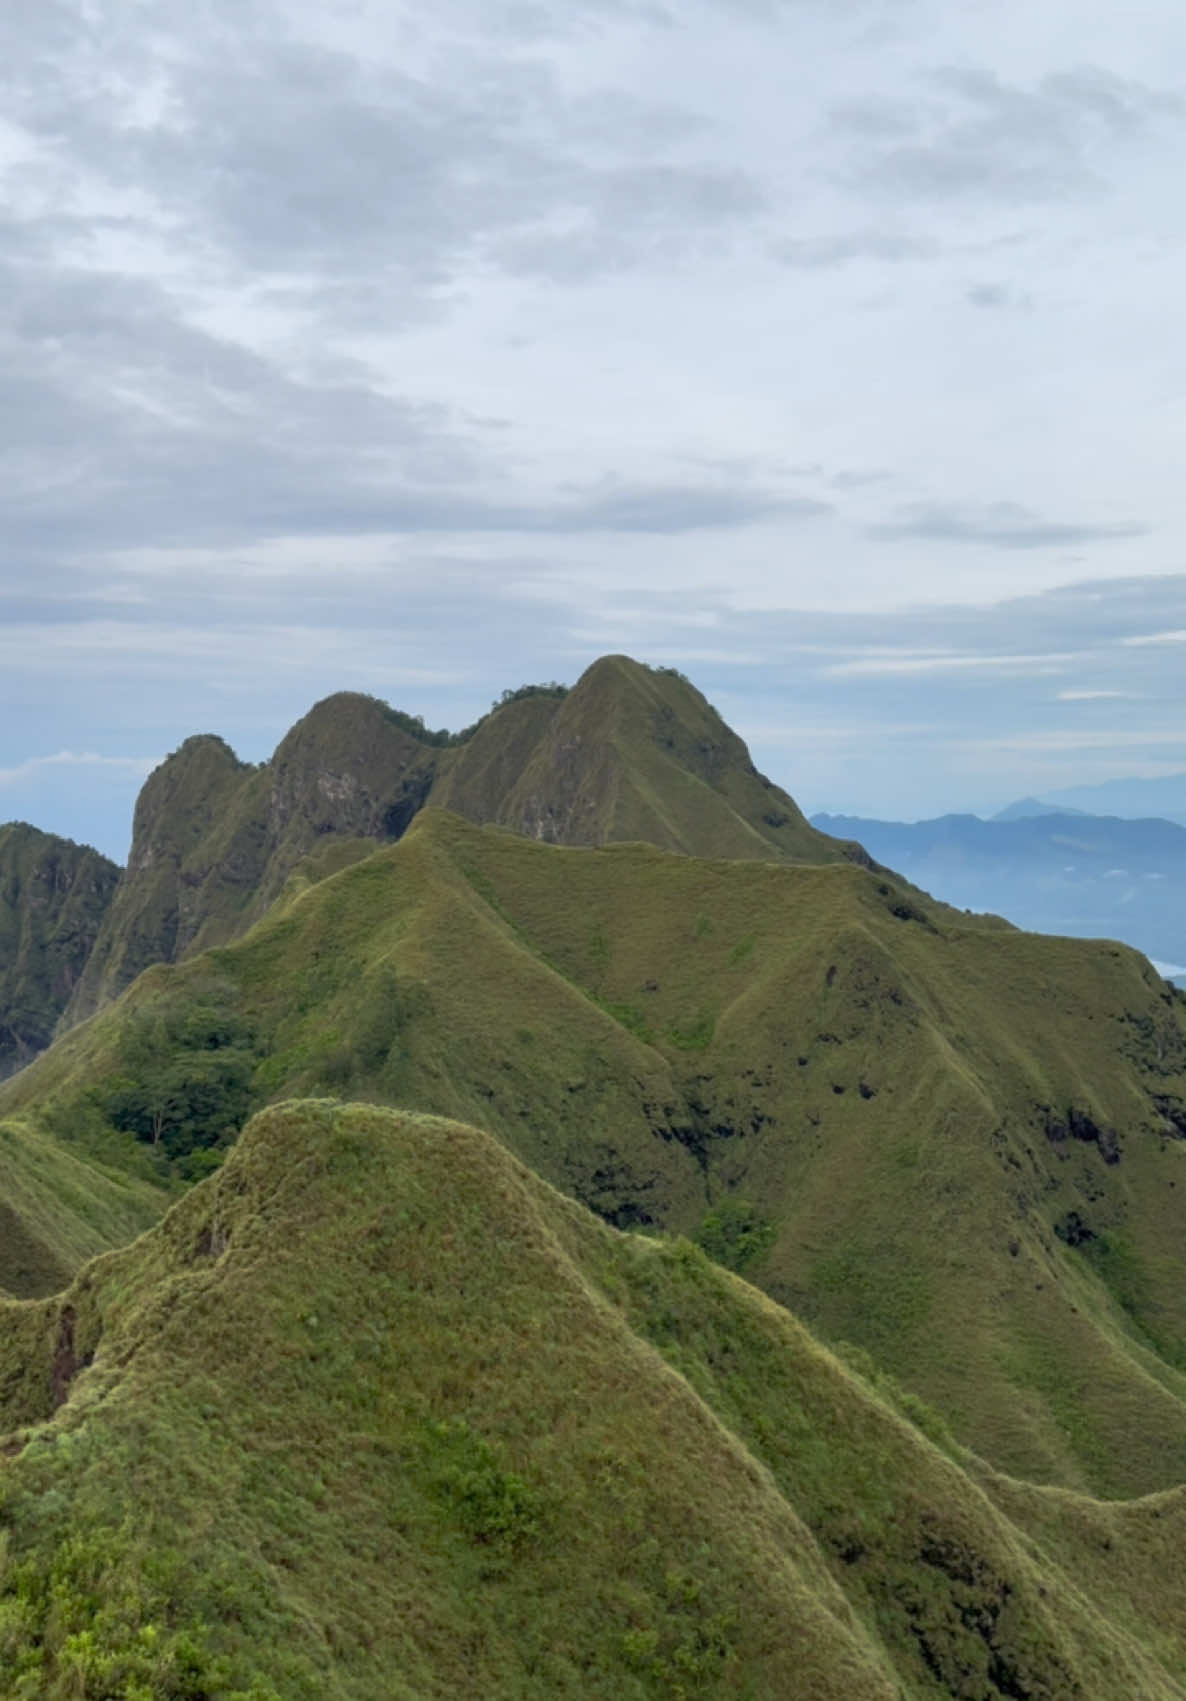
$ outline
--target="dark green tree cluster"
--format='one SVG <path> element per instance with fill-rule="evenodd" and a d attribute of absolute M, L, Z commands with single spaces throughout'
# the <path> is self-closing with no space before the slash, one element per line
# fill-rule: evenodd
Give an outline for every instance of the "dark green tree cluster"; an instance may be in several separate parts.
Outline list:
<path fill-rule="evenodd" d="M 120 1054 L 121 1075 L 110 1087 L 105 1108 L 112 1125 L 160 1149 L 193 1179 L 214 1166 L 254 1109 L 253 1079 L 258 1057 L 252 1033 L 224 1001 L 149 1005 L 134 1013 L 125 1030 Z"/>
<path fill-rule="evenodd" d="M 774 1225 L 762 1215 L 752 1202 L 725 1196 L 703 1218 L 694 1236 L 695 1243 L 714 1261 L 737 1273 L 742 1273 L 756 1263 L 772 1246 L 776 1237 Z"/>
<path fill-rule="evenodd" d="M 453 748 L 467 743 L 483 723 L 485 716 L 456 732 L 445 729 L 429 729 L 421 715 L 413 715 L 394 708 L 381 699 L 373 696 L 369 699 L 378 705 L 387 719 L 422 744 L 434 748 Z M 492 703 L 491 712 L 511 702 L 532 697 L 564 698 L 569 694 L 569 687 L 554 681 L 526 685 L 513 689 L 506 689 Z"/>
<path fill-rule="evenodd" d="M 496 709 L 514 701 L 537 697 L 562 699 L 569 694 L 569 687 L 554 681 L 544 683 L 526 684 L 514 689 L 505 689 L 493 703 L 491 708 Z"/>

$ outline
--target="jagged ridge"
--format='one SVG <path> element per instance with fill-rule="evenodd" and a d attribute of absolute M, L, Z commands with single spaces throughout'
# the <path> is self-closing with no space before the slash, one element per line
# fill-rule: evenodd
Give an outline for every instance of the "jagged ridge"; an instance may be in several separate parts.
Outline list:
<path fill-rule="evenodd" d="M 90 1015 L 152 962 L 170 961 L 233 938 L 264 913 L 290 878 L 312 879 L 382 842 L 399 838 L 420 810 L 429 803 L 553 843 L 587 845 L 641 839 L 687 854 L 817 862 L 864 857 L 858 847 L 841 844 L 810 828 L 791 798 L 755 771 L 743 743 L 683 676 L 614 656 L 595 663 L 565 696 L 523 696 L 498 707 L 454 746 L 417 735 L 413 724 L 374 699 L 345 692 L 319 703 L 282 741 L 271 761 L 258 769 L 240 762 L 221 738 L 193 737 L 149 778 L 137 804 L 128 870 L 64 1018 L 67 1027 Z"/>

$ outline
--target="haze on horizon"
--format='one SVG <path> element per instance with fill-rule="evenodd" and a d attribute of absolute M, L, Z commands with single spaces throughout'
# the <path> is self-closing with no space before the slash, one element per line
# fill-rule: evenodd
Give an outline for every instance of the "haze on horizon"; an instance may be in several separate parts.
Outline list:
<path fill-rule="evenodd" d="M 576 675 L 608 649 L 684 669 L 806 809 L 911 818 L 956 809 L 988 811 L 1026 793 L 1185 769 L 1186 497 L 1180 477 L 1186 362 L 1178 327 L 1186 270 L 1178 175 L 1186 128 L 1186 15 L 1169 4 L 980 4 L 663 0 L 446 0 L 431 12 L 362 0 L 309 4 L 58 1 L 0 21 L 9 97 L 0 128 L 4 509 L 0 818 L 23 817 L 124 854 L 135 792 L 151 764 L 193 731 L 215 730 L 258 761 L 317 697 L 342 688 L 369 690 L 437 725 L 466 725 L 507 685 Z"/>

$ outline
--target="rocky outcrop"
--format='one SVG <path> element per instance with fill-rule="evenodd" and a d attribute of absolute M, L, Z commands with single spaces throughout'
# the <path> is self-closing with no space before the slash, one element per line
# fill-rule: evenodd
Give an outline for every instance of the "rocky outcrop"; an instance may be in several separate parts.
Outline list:
<path fill-rule="evenodd" d="M 93 849 L 16 822 L 0 827 L 0 1077 L 11 1074 L 46 1046 L 83 973 L 116 890 L 121 869 Z"/>

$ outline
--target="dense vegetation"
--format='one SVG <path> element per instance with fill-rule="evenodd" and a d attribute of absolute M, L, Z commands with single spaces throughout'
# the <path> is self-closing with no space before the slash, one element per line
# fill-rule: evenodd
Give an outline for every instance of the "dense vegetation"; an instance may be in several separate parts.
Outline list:
<path fill-rule="evenodd" d="M 227 1163 L 133 1248 L 94 1266 L 62 1297 L 0 1314 L 0 1428 L 10 1432 L 1 1469 L 0 1686 L 13 1697 L 337 1701 L 481 1695 L 492 1701 L 675 1701 L 776 1696 L 798 1701 L 927 1701 L 937 1696 L 1166 1701 L 1181 1694 L 1180 1599 L 1163 1567 L 1183 1533 L 1181 1495 L 1131 1509 L 1027 1490 L 932 1442 L 888 1382 L 877 1384 L 819 1347 L 791 1318 L 687 1244 L 616 1234 L 536 1180 L 491 1139 L 457 1124 L 323 1102 L 287 1105 L 256 1119 Z M 1108 1592 L 1090 1588 L 1101 1561 L 1118 1579 Z"/>
<path fill-rule="evenodd" d="M 836 1341 L 851 1341 L 939 1409 L 959 1439 L 1010 1472 L 1112 1495 L 1159 1489 L 1186 1476 L 1186 1301 L 1178 1274 L 1180 1123 L 1186 1123 L 1186 1007 L 1136 954 L 1105 945 L 1039 939 L 928 906 L 881 875 L 847 864 L 805 867 L 703 861 L 630 845 L 587 853 L 532 843 L 429 809 L 400 842 L 294 893 L 238 944 L 142 978 L 127 997 L 0 1090 L 0 1102 L 110 1162 L 117 1147 L 184 1177 L 218 1160 L 246 1111 L 286 1094 L 334 1094 L 451 1115 L 487 1127 L 534 1169 L 617 1227 L 683 1231 Z"/>

